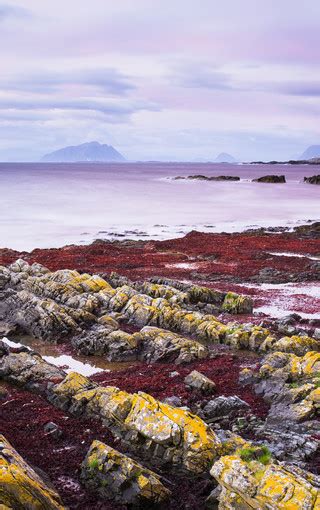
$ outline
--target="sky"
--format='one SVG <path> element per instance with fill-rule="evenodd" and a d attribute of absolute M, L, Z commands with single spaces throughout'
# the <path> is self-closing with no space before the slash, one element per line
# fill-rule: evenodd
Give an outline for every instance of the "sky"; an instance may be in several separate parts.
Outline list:
<path fill-rule="evenodd" d="M 221 152 L 228 152 L 241 161 L 298 158 L 307 146 L 320 143 L 320 0 L 140 0 L 26 0 L 0 1 L 0 161 L 38 161 L 43 154 L 68 145 L 75 145 L 93 140 L 113 145 L 129 160 L 212 160 Z"/>

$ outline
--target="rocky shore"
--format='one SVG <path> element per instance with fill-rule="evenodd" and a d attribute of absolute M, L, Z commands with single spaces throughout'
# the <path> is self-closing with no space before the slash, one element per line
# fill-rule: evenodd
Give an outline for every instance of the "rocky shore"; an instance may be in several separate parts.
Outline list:
<path fill-rule="evenodd" d="M 320 279 L 320 253 L 319 224 L 310 224 L 289 232 L 262 230 L 236 234 L 205 234 L 193 232 L 181 239 L 157 242 L 96 242 L 89 246 L 75 246 L 22 253 L 1 249 L 0 286 L 0 403 L 1 456 L 4 475 L 0 484 L 1 503 L 7 508 L 42 508 L 113 509 L 136 508 L 197 509 L 316 509 L 320 504 L 320 323 L 317 313 L 320 301 L 315 292 L 302 296 L 294 288 L 316 289 Z M 101 357 L 117 364 L 115 371 L 100 371 L 90 377 L 57 363 L 27 347 L 26 338 L 35 338 L 45 345 L 57 344 L 57 348 L 72 355 L 79 352 L 89 358 Z M 300 302 L 301 312 L 277 318 L 258 311 L 280 297 L 280 290 L 266 290 L 269 285 L 292 289 L 291 302 Z"/>

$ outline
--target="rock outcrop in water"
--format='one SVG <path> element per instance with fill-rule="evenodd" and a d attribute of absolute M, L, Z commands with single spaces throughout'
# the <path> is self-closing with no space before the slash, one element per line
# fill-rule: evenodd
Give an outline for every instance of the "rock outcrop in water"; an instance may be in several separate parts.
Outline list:
<path fill-rule="evenodd" d="M 240 181 L 240 177 L 236 176 L 220 175 L 222 176 L 207 176 L 199 174 L 200 175 L 191 175 L 186 177 L 182 176 L 178 176 L 174 177 L 174 180 L 192 180 L 211 181 Z"/>
<path fill-rule="evenodd" d="M 279 175 L 281 176 L 275 175 L 267 175 L 255 179 L 254 178 L 252 182 L 271 183 L 286 183 L 286 179 L 284 175 Z"/>
<path fill-rule="evenodd" d="M 311 184 L 320 185 L 320 175 L 313 175 L 315 176 L 308 177 L 304 177 L 304 182 Z"/>

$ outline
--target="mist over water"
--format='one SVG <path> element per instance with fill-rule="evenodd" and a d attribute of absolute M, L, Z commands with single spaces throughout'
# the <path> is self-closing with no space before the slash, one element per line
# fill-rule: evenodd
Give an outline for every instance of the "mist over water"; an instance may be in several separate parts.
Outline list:
<path fill-rule="evenodd" d="M 163 239 L 181 236 L 193 229 L 209 232 L 239 231 L 249 227 L 295 225 L 308 220 L 320 220 L 320 186 L 303 184 L 303 177 L 319 173 L 319 167 L 315 166 L 203 164 L 189 163 L 67 164 L 13 164 L 1 163 L 0 170 L 1 200 L 0 205 L 0 246 L 21 250 L 31 250 L 37 247 L 59 247 L 64 245 L 89 243 L 96 239 L 130 238 L 135 239 Z M 216 182 L 175 180 L 171 179 L 179 175 L 186 176 L 195 174 L 240 176 L 241 182 Z M 273 184 L 251 183 L 251 179 L 268 174 L 285 174 L 287 184 Z"/>

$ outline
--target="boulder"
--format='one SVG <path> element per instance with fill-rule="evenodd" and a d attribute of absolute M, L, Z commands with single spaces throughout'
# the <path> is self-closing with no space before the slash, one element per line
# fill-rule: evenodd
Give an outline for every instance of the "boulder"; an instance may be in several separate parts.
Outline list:
<path fill-rule="evenodd" d="M 47 485 L 40 477 L 23 459 L 5 438 L 2 434 L 0 437 L 0 508 L 16 509 L 37 510 L 47 509 L 50 510 L 62 510 L 65 508 L 59 496 L 55 490 Z"/>
<path fill-rule="evenodd" d="M 193 389 L 200 390 L 201 392 L 208 393 L 214 392 L 216 387 L 215 383 L 210 379 L 201 373 L 196 370 L 194 370 L 186 376 L 184 380 L 185 384 L 189 387 Z"/>
<path fill-rule="evenodd" d="M 303 509 L 308 510 L 316 510 L 320 503 L 319 478 L 290 465 L 281 465 L 271 461 L 265 464 L 255 460 L 243 461 L 239 455 L 223 456 L 214 463 L 210 473 L 224 489 L 220 497 L 219 509 L 240 510 L 238 509 L 285 510 Z"/>
<path fill-rule="evenodd" d="M 226 397 L 222 395 L 214 399 L 209 401 L 203 409 L 203 413 L 206 419 L 217 419 L 231 415 L 235 415 L 241 412 L 245 412 L 251 409 L 250 408 L 249 404 L 237 396 L 232 396 Z"/>
<path fill-rule="evenodd" d="M 81 466 L 81 482 L 90 490 L 98 493 L 100 498 L 104 500 L 113 500 L 125 505 L 136 508 L 149 508 L 159 504 L 166 500 L 170 495 L 170 491 L 162 484 L 158 475 L 146 468 L 129 457 L 119 452 L 99 441 L 94 441 L 91 446 Z"/>

